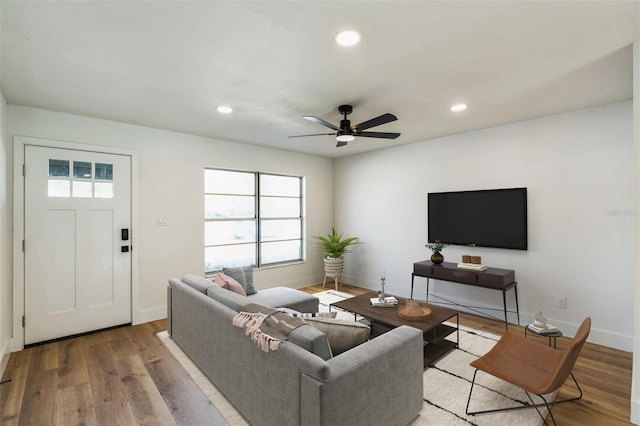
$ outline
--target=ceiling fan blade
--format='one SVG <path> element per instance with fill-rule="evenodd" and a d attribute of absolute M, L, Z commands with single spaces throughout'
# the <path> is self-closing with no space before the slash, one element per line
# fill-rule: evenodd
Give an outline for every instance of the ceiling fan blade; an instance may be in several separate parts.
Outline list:
<path fill-rule="evenodd" d="M 294 138 L 303 137 L 312 136 L 329 135 L 334 135 L 335 137 L 335 133 L 324 133 L 320 134 L 314 134 L 300 135 L 288 136 L 288 138 Z"/>
<path fill-rule="evenodd" d="M 397 117 L 395 115 L 388 113 L 384 114 L 354 126 L 353 129 L 359 131 L 391 122 L 397 120 Z"/>
<path fill-rule="evenodd" d="M 337 131 L 341 129 L 332 124 L 317 117 L 313 116 L 303 116 L 303 118 L 316 123 L 332 129 Z"/>
<path fill-rule="evenodd" d="M 401 135 L 400 133 L 382 132 L 359 132 L 355 133 L 356 138 L 357 137 L 369 137 L 378 138 L 395 139 Z"/>
<path fill-rule="evenodd" d="M 336 145 L 336 147 L 341 147 L 347 145 L 347 142 L 342 141 L 338 141 Z"/>

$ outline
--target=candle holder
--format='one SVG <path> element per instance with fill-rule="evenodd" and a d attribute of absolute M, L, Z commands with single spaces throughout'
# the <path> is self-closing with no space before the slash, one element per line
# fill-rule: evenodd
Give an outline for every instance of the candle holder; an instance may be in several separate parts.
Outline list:
<path fill-rule="evenodd" d="M 385 284 L 385 275 L 381 276 L 381 291 L 379 292 L 378 299 L 380 302 L 384 301 L 385 297 L 385 292 L 384 288 Z"/>

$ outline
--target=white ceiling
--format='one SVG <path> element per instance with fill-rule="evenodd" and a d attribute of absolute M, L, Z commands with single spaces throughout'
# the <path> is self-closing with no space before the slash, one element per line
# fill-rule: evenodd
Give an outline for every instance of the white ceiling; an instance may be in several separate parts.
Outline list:
<path fill-rule="evenodd" d="M 632 48 L 639 20 L 638 2 L 606 1 L 602 2 L 366 1 L 208 1 L 192 2 L 92 1 L 80 2 L 58 1 L 36 2 L 3 0 L 1 5 L 1 88 L 8 103 L 84 115 L 227 140 L 251 143 L 334 158 L 632 98 Z M 347 103 L 355 107 L 350 118 L 354 124 L 388 112 L 398 115 L 398 121 L 369 130 L 403 133 L 397 140 L 359 138 L 342 148 L 336 148 L 334 136 L 320 136 L 290 139 L 286 136 L 324 132 L 329 129 L 301 118 L 310 114 L 339 125 L 338 105 Z M 362 41 L 357 47 L 341 48 L 332 41 L 339 29 L 354 28 L 362 34 Z M 236 110 L 230 116 L 216 113 L 218 104 L 228 104 Z M 454 115 L 448 106 L 465 101 L 470 108 Z"/>

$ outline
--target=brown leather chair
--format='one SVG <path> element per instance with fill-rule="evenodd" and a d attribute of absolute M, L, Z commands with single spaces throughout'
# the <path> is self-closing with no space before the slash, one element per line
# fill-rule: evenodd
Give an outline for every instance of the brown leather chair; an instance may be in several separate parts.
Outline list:
<path fill-rule="evenodd" d="M 582 396 L 582 392 L 572 372 L 574 365 L 589 334 L 591 326 L 591 318 L 587 317 L 580 326 L 571 344 L 565 350 L 557 350 L 548 346 L 522 336 L 507 332 L 490 351 L 470 364 L 475 369 L 466 409 L 467 415 L 472 415 L 526 408 L 535 408 L 543 419 L 546 419 L 537 407 L 546 407 L 554 424 L 556 424 L 551 411 L 551 406 L 559 403 L 579 400 Z M 523 389 L 532 403 L 528 405 L 469 412 L 469 407 L 478 369 Z M 557 391 L 563 384 L 570 375 L 579 391 L 579 396 L 558 401 L 548 402 L 543 395 Z M 531 397 L 531 393 L 539 396 L 543 402 L 536 404 Z"/>

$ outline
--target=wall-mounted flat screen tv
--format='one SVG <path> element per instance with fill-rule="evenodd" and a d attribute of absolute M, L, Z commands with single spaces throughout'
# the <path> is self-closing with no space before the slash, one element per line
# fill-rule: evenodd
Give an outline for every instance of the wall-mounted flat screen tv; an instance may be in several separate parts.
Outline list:
<path fill-rule="evenodd" d="M 484 190 L 428 193 L 428 241 L 449 244 L 527 250 L 527 188 L 511 188 Z"/>

